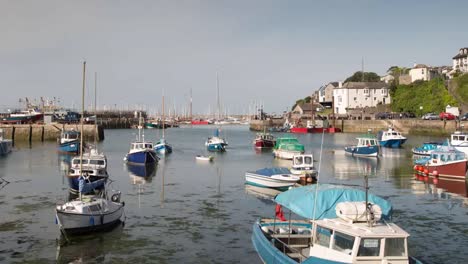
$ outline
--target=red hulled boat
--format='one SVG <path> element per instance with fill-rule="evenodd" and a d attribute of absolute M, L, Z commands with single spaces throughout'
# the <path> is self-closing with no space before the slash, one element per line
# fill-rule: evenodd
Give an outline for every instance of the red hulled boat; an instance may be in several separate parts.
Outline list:
<path fill-rule="evenodd" d="M 268 133 L 258 133 L 254 141 L 255 148 L 273 148 L 276 142 L 276 138 L 272 135 Z"/>

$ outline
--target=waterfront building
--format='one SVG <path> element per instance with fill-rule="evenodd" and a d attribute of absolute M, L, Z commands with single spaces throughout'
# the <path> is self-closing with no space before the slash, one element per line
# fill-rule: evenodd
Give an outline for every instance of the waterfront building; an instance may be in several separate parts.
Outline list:
<path fill-rule="evenodd" d="M 409 70 L 409 74 L 411 78 L 411 82 L 414 82 L 418 80 L 426 81 L 430 81 L 431 80 L 439 75 L 436 68 L 430 67 L 424 64 L 415 64 L 413 68 Z"/>
<path fill-rule="evenodd" d="M 389 92 L 389 85 L 384 82 L 348 82 L 343 85 L 338 87 L 333 90 L 334 106 L 334 114 L 347 114 L 348 109 L 364 108 L 369 107 L 374 107 L 380 104 L 390 104 L 391 100 Z"/>
<path fill-rule="evenodd" d="M 339 84 L 338 82 L 331 82 L 319 88 L 318 93 L 318 102 L 325 107 L 330 107 L 332 106 L 333 94 L 333 90 L 340 85 Z"/>
<path fill-rule="evenodd" d="M 452 58 L 453 60 L 453 71 L 457 71 L 457 70 L 463 73 L 467 73 L 468 71 L 468 47 L 464 47 L 466 48 L 460 48 L 459 53 Z"/>

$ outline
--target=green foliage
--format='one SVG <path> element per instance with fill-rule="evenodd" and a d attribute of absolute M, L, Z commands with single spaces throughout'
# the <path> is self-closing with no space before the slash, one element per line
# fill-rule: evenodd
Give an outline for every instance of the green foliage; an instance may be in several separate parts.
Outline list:
<path fill-rule="evenodd" d="M 420 116 L 426 113 L 431 112 L 438 113 L 444 111 L 447 105 L 456 106 L 458 105 L 455 99 L 451 96 L 446 88 L 442 79 L 437 78 L 430 81 L 417 81 L 408 85 L 397 85 L 394 93 L 392 97 L 392 110 L 396 112 L 411 112 Z M 420 110 L 420 106 L 422 106 L 423 110 Z"/>
<path fill-rule="evenodd" d="M 468 74 L 463 74 L 465 75 L 461 75 L 455 78 L 454 79 L 454 80 L 457 84 L 458 88 L 457 89 L 457 93 L 463 102 L 468 103 Z"/>
<path fill-rule="evenodd" d="M 359 72 L 356 72 L 351 76 L 346 79 L 345 82 L 362 82 L 360 81 L 369 82 L 376 82 L 380 81 L 380 76 L 373 72 L 364 72 L 364 77 L 361 71 L 357 71 Z"/>
<path fill-rule="evenodd" d="M 312 98 L 310 97 L 312 96 L 308 96 L 302 99 L 297 100 L 293 106 L 292 106 L 291 110 L 295 110 L 294 109 L 297 105 L 301 105 L 305 103 L 310 103 Z"/>

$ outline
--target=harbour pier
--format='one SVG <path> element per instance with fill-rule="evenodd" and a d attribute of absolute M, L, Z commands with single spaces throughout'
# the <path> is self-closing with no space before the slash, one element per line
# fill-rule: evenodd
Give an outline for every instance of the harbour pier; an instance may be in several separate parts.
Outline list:
<path fill-rule="evenodd" d="M 0 128 L 4 130 L 4 137 L 13 141 L 13 145 L 16 142 L 29 142 L 30 143 L 35 142 L 54 141 L 58 139 L 62 130 L 73 130 L 80 131 L 80 124 L 57 124 L 53 123 L 51 124 L 0 124 Z M 83 135 L 85 139 L 90 140 L 94 138 L 95 129 L 94 125 L 90 124 L 84 124 L 83 127 Z M 97 140 L 100 141 L 104 140 L 104 131 L 102 126 L 98 125 L 97 128 Z"/>

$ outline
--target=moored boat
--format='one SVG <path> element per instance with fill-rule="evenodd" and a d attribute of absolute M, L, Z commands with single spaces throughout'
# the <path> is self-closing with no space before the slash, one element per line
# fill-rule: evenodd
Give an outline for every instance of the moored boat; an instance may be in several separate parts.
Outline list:
<path fill-rule="evenodd" d="M 129 152 L 127 154 L 124 159 L 128 163 L 137 165 L 141 165 L 152 164 L 159 162 L 159 156 L 158 158 L 155 151 L 153 148 L 153 143 L 149 141 L 144 141 L 144 135 L 142 135 L 142 130 L 143 128 L 141 124 L 141 116 L 140 118 L 140 123 L 138 126 L 138 135 L 137 140 L 131 143 Z"/>
<path fill-rule="evenodd" d="M 275 146 L 276 140 L 274 136 L 269 133 L 268 133 L 262 132 L 264 133 L 257 133 L 256 137 L 253 143 L 254 143 L 255 148 L 272 148 Z"/>
<path fill-rule="evenodd" d="M 78 153 L 80 149 L 80 132 L 78 131 L 72 130 L 68 130 L 66 131 L 62 131 L 60 137 L 59 145 L 58 147 L 58 151 L 62 153 Z"/>
<path fill-rule="evenodd" d="M 154 150 L 158 153 L 162 155 L 164 155 L 172 153 L 172 146 L 169 144 L 167 142 L 165 138 L 165 131 L 167 127 L 165 123 L 165 111 L 164 98 L 164 94 L 162 97 L 162 137 L 154 146 Z"/>
<path fill-rule="evenodd" d="M 451 146 L 441 146 L 432 152 L 429 158 L 423 159 L 415 162 L 416 164 L 414 168 L 419 175 L 426 176 L 431 176 L 465 180 L 468 167 L 467 166 L 468 161 L 464 152 L 462 152 Z"/>
<path fill-rule="evenodd" d="M 279 220 L 262 218 L 253 224 L 252 243 L 263 263 L 370 263 L 415 263 L 416 260 L 408 255 L 408 241 L 409 234 L 395 224 L 387 222 L 391 216 L 392 206 L 388 201 L 360 190 L 330 185 L 312 185 L 291 189 L 275 197 L 276 206 L 275 213 Z M 307 220 L 285 220 L 282 208 L 284 207 Z"/>
<path fill-rule="evenodd" d="M 225 140 L 224 138 L 219 137 L 219 129 L 217 128 L 214 133 L 214 136 L 208 138 L 206 142 L 205 141 L 205 146 L 206 146 L 208 151 L 217 152 L 223 152 L 227 149 L 225 149 L 228 144 Z"/>
<path fill-rule="evenodd" d="M 355 138 L 359 141 L 358 142 L 357 145 L 347 146 L 344 148 L 345 152 L 345 154 L 349 154 L 354 156 L 371 157 L 377 157 L 379 153 L 379 148 L 377 144 L 377 140 L 374 135 L 370 134 L 366 134 Z"/>
<path fill-rule="evenodd" d="M 282 137 L 277 139 L 273 152 L 274 156 L 281 159 L 292 159 L 295 155 L 299 155 L 304 153 L 305 149 L 304 150 L 304 145 L 300 144 L 297 138 L 291 137 Z"/>
<path fill-rule="evenodd" d="M 392 126 L 388 130 L 384 131 L 379 131 L 377 136 L 379 144 L 383 147 L 394 148 L 398 148 L 400 147 L 406 142 L 407 138 L 403 136 L 400 132 L 396 131 Z"/>
<path fill-rule="evenodd" d="M 213 158 L 215 157 L 211 156 L 197 155 L 196 158 L 196 160 L 203 161 L 212 161 L 215 159 Z"/>
<path fill-rule="evenodd" d="M 412 150 L 413 154 L 421 156 L 430 156 L 431 153 L 440 146 L 444 145 L 443 144 L 439 142 L 424 142 L 422 146 L 418 147 L 414 147 Z"/>
<path fill-rule="evenodd" d="M 32 123 L 43 120 L 44 114 L 35 108 L 29 108 L 29 109 L 12 113 L 7 117 L 2 118 L 0 121 L 1 123 L 5 123 L 20 124 Z"/>
<path fill-rule="evenodd" d="M 3 129 L 0 129 L 0 155 L 5 155 L 11 152 L 12 148 L 12 140 L 8 139 L 4 139 L 4 133 Z"/>
<path fill-rule="evenodd" d="M 246 172 L 245 175 L 246 183 L 252 185 L 261 187 L 274 188 L 286 188 L 294 185 L 300 180 L 299 176 L 292 174 L 288 168 L 278 167 L 271 168 L 265 168 L 254 171 Z"/>
<path fill-rule="evenodd" d="M 316 176 L 317 172 L 317 171 L 314 166 L 313 161 L 313 154 L 300 154 L 302 155 L 297 155 L 293 157 L 292 161 L 292 165 L 290 170 L 292 174 L 299 175 L 307 175 Z"/>

